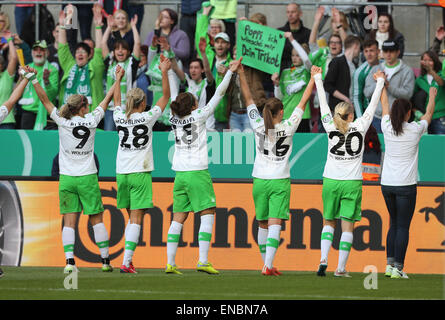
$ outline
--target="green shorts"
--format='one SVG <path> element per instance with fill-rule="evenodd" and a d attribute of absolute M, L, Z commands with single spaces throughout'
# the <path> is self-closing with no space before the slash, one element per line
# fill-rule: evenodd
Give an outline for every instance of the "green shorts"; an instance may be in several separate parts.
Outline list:
<path fill-rule="evenodd" d="M 60 175 L 59 184 L 59 205 L 61 214 L 72 213 L 80 213 L 83 209 L 83 214 L 88 215 L 92 215 L 100 213 L 104 211 L 100 189 L 99 187 L 97 174 L 89 174 L 91 175 L 79 176 Z"/>
<path fill-rule="evenodd" d="M 289 212 L 291 188 L 290 180 L 289 178 L 283 179 L 272 179 L 268 180 L 264 179 L 254 178 L 253 183 L 253 196 L 255 207 L 256 219 L 259 221 L 264 221 L 273 218 L 288 220 L 289 218 Z"/>
<path fill-rule="evenodd" d="M 184 212 L 199 212 L 211 208 L 216 207 L 215 195 L 210 174 L 207 170 L 202 170 L 198 171 L 177 171 L 175 177 L 173 193 L 173 213 Z"/>
<path fill-rule="evenodd" d="M 116 175 L 117 188 L 117 208 L 122 209 L 124 208 L 132 210 L 141 209 L 153 208 L 152 195 L 152 177 L 150 172 L 139 172 L 141 173 L 119 174 Z"/>
<path fill-rule="evenodd" d="M 323 199 L 323 213 L 324 219 L 328 220 L 343 219 L 349 221 L 360 221 L 361 219 L 362 184 L 362 180 L 336 180 L 327 178 L 323 178 L 322 201 Z"/>

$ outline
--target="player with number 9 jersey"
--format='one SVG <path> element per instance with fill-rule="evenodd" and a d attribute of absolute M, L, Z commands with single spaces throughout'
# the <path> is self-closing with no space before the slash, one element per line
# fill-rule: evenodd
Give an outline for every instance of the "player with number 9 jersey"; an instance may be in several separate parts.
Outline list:
<path fill-rule="evenodd" d="M 291 194 L 289 159 L 292 149 L 293 136 L 301 121 L 307 102 L 311 95 L 314 84 L 313 77 L 309 82 L 298 104 L 289 118 L 283 121 L 284 110 L 282 102 L 276 98 L 271 98 L 265 101 L 261 117 L 251 95 L 244 71 L 240 69 L 239 74 L 242 93 L 246 102 L 249 120 L 255 134 L 256 154 L 254 166 L 252 174 L 254 178 L 252 191 L 254 200 L 256 218 L 259 224 L 258 235 L 258 244 L 264 264 L 262 275 L 275 276 L 282 274 L 272 265 L 280 241 L 281 223 L 289 219 L 290 194 Z M 319 67 L 313 67 L 314 71 Z"/>
<path fill-rule="evenodd" d="M 78 216 L 82 212 L 89 217 L 89 221 L 93 227 L 95 241 L 98 246 L 102 260 L 102 271 L 107 272 L 113 271 L 109 257 L 109 236 L 103 221 L 103 207 L 97 174 L 97 170 L 94 160 L 94 141 L 96 129 L 104 114 L 113 96 L 115 85 L 111 88 L 102 102 L 89 114 L 88 98 L 79 94 L 75 94 L 69 97 L 66 104 L 59 111 L 51 102 L 38 81 L 34 80 L 32 82 L 39 98 L 52 119 L 56 122 L 59 128 L 59 165 L 60 169 L 59 192 L 59 201 L 60 211 L 63 216 L 62 240 L 67 264 L 65 268 L 66 273 L 75 270 L 74 254 L 75 232 Z M 26 73 L 25 77 L 30 74 L 37 73 L 33 68 L 25 67 Z"/>
<path fill-rule="evenodd" d="M 117 197 L 117 208 L 128 210 L 129 218 L 125 232 L 125 249 L 122 264 L 120 268 L 120 273 L 137 273 L 132 262 L 133 255 L 139 240 L 143 215 L 146 209 L 153 208 L 152 193 L 152 178 L 151 173 L 154 169 L 152 143 L 152 128 L 156 121 L 162 114 L 170 98 L 170 90 L 167 73 L 171 65 L 170 60 L 161 55 L 160 67 L 162 76 L 163 95 L 149 111 L 144 111 L 146 107 L 146 97 L 144 91 L 139 88 L 130 89 L 127 93 L 125 107 L 121 107 L 121 94 L 120 83 L 116 84 L 114 99 L 115 110 L 113 116 L 119 137 L 116 165 Z"/>
<path fill-rule="evenodd" d="M 325 276 L 328 255 L 332 242 L 337 219 L 341 219 L 342 234 L 340 239 L 338 265 L 334 275 L 341 277 L 350 277 L 345 268 L 352 245 L 353 235 L 353 224 L 361 219 L 362 183 L 362 162 L 364 150 L 364 137 L 372 121 L 385 82 L 383 73 L 379 72 L 373 75 L 377 82 L 376 88 L 369 104 L 363 115 L 354 121 L 354 107 L 346 102 L 340 102 L 335 108 L 333 116 L 327 103 L 321 73 L 314 75 L 320 104 L 321 120 L 328 137 L 328 147 L 327 158 L 323 175 L 323 186 L 322 193 L 324 225 L 321 236 L 321 259 L 317 275 Z"/>

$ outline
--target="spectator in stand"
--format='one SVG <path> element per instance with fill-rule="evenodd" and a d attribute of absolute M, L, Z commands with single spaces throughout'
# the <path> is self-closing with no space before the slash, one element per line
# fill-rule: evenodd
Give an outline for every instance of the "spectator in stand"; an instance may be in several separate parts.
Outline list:
<path fill-rule="evenodd" d="M 379 49 L 381 53 L 380 59 L 384 59 L 383 54 L 382 47 L 383 43 L 387 40 L 391 40 L 397 43 L 398 49 L 400 53 L 399 54 L 398 58 L 402 59 L 403 57 L 405 46 L 405 42 L 403 34 L 396 30 L 394 24 L 393 19 L 391 15 L 387 13 L 381 13 L 378 18 L 378 28 L 371 30 L 367 37 L 364 39 L 366 40 L 370 39 L 375 40 L 379 43 Z"/>
<path fill-rule="evenodd" d="M 58 43 L 60 27 L 59 23 L 58 23 L 53 31 L 53 35 L 55 39 L 54 43 L 48 45 L 48 61 L 56 68 L 59 75 L 59 82 L 61 79 L 63 74 L 61 71 L 59 74 L 60 69 L 60 66 L 57 52 L 58 48 Z"/>
<path fill-rule="evenodd" d="M 126 106 L 127 98 L 126 93 L 134 87 L 134 83 L 136 79 L 141 53 L 140 45 L 141 45 L 139 34 L 136 25 L 139 18 L 136 16 L 130 20 L 134 42 L 134 47 L 130 48 L 128 43 L 123 39 L 118 39 L 114 41 L 114 47 L 112 52 L 108 51 L 108 42 L 111 32 L 113 24 L 113 17 L 109 15 L 107 28 L 103 35 L 101 44 L 102 50 L 102 54 L 106 68 L 106 92 L 109 91 L 116 80 L 116 67 L 119 65 L 125 72 L 121 80 L 120 89 L 121 87 L 121 104 Z M 104 121 L 104 130 L 109 131 L 117 130 L 114 122 L 113 115 L 115 108 L 113 101 L 111 101 L 109 106 L 105 112 Z"/>
<path fill-rule="evenodd" d="M 199 47 L 200 40 L 203 36 L 206 40 L 206 55 L 210 63 L 210 67 L 212 70 L 215 59 L 215 52 L 214 48 L 216 35 L 222 32 L 225 32 L 225 25 L 223 21 L 218 19 L 210 19 L 210 14 L 213 7 L 207 2 L 202 3 L 202 13 L 197 18 L 196 30 L 194 39 L 195 43 L 195 47 Z M 198 57 L 202 59 L 203 57 L 198 49 Z"/>
<path fill-rule="evenodd" d="M 231 49 L 235 46 L 236 42 L 236 30 L 235 25 L 237 17 L 237 6 L 238 0 L 210 0 L 210 3 L 214 8 L 210 16 L 213 20 L 214 19 L 222 20 L 225 26 L 225 33 L 229 36 Z"/>
<path fill-rule="evenodd" d="M 87 97 L 90 110 L 94 110 L 104 98 L 103 79 L 104 71 L 105 67 L 102 56 L 101 42 L 102 36 L 102 15 L 94 14 L 96 42 L 93 58 L 89 61 L 89 57 L 91 49 L 88 45 L 82 42 L 77 44 L 74 57 L 70 52 L 66 36 L 66 31 L 64 28 L 65 20 L 72 20 L 72 8 L 67 8 L 68 15 L 65 18 L 65 12 L 61 11 L 59 15 L 59 22 L 60 26 L 58 50 L 59 62 L 63 72 L 63 76 L 60 84 L 59 97 L 59 105 L 65 105 L 68 97 L 74 94 L 81 94 Z"/>
<path fill-rule="evenodd" d="M 428 128 L 428 134 L 445 134 L 445 76 L 442 64 L 434 51 L 427 51 L 422 54 L 420 64 L 421 72 L 420 76 L 416 78 L 415 83 L 413 99 L 414 105 L 413 109 L 415 116 L 415 120 L 419 122 L 426 112 L 426 108 L 429 102 L 429 91 L 430 87 L 435 87 L 437 90 L 437 94 L 435 98 L 435 103 L 436 107 L 433 114 L 431 123 Z"/>
<path fill-rule="evenodd" d="M 146 98 L 146 103 L 147 107 L 151 106 L 152 104 L 153 99 L 153 95 L 151 91 L 147 89 L 150 85 L 149 79 L 146 73 L 148 70 L 148 65 L 147 61 L 148 55 L 148 46 L 142 44 L 141 49 L 141 55 L 136 77 L 136 86 L 144 91 Z"/>
<path fill-rule="evenodd" d="M 381 147 L 381 145 L 376 129 L 371 125 L 366 133 L 364 141 L 364 150 L 362 164 L 363 171 L 362 174 L 364 181 L 379 181 L 381 172 L 381 165 L 383 158 L 383 153 Z"/>
<path fill-rule="evenodd" d="M 353 87 L 353 102 L 355 110 L 356 118 L 361 117 L 367 107 L 369 102 L 367 98 L 364 93 L 364 89 L 367 76 L 370 74 L 370 70 L 375 66 L 379 65 L 379 55 L 378 42 L 375 40 L 366 40 L 363 45 L 363 53 L 366 60 L 358 69 L 354 72 L 352 85 Z"/>
<path fill-rule="evenodd" d="M 201 8 L 202 4 L 204 0 L 181 0 L 181 15 L 180 24 L 179 28 L 187 34 L 189 40 L 190 56 L 190 60 L 196 56 L 196 50 L 194 42 L 196 29 L 197 19 L 197 13 Z"/>
<path fill-rule="evenodd" d="M 110 31 L 110 35 L 107 41 L 108 50 L 113 51 L 116 42 L 120 40 L 125 40 L 130 48 L 134 48 L 134 35 L 132 26 L 129 20 L 128 14 L 123 10 L 119 9 L 114 12 L 114 14 L 107 17 L 107 29 L 105 29 Z"/>
<path fill-rule="evenodd" d="M 2 36 L 7 39 L 7 44 L 9 48 L 8 53 L 8 58 L 7 62 L 1 55 L 0 58 L 0 105 L 3 105 L 4 102 L 8 100 L 13 90 L 14 81 L 18 60 L 16 51 L 11 33 L 8 31 L 2 31 Z M 15 122 L 14 112 L 9 112 L 9 113 L 0 124 L 0 129 L 15 129 L 16 125 L 15 126 L 16 120 Z"/>
<path fill-rule="evenodd" d="M 302 45 L 303 44 L 308 44 L 311 31 L 305 27 L 303 25 L 301 18 L 303 13 L 299 5 L 295 3 L 291 3 L 287 5 L 286 13 L 287 17 L 287 23 L 282 27 L 278 29 L 285 32 L 292 32 L 292 35 L 295 40 Z M 283 52 L 281 65 L 281 69 L 289 68 L 292 63 L 291 54 L 292 50 L 292 46 L 290 42 L 286 39 L 285 46 Z"/>
<path fill-rule="evenodd" d="M 369 74 L 366 79 L 364 91 L 365 96 L 370 99 L 376 84 L 373 75 L 377 70 L 381 70 L 386 74 L 385 87 L 386 86 L 390 107 L 396 99 L 402 98 L 408 100 L 410 100 L 413 94 L 415 82 L 415 78 L 413 70 L 399 58 L 400 52 L 397 42 L 390 40 L 386 40 L 382 46 L 384 61 L 371 69 Z M 375 127 L 378 133 L 382 133 L 381 126 L 382 111 L 380 103 L 376 110 L 372 125 Z"/>
<path fill-rule="evenodd" d="M 32 47 L 32 52 L 33 62 L 28 66 L 38 71 L 36 77 L 42 87 L 44 88 L 47 95 L 51 102 L 55 102 L 59 87 L 59 78 L 57 69 L 47 61 L 48 51 L 46 41 L 36 41 Z M 21 122 L 20 129 L 37 130 L 42 130 L 46 127 L 48 115 L 44 106 L 41 102 L 32 84 L 28 83 L 21 98 L 17 103 L 21 105 L 22 111 Z"/>
<path fill-rule="evenodd" d="M 155 35 L 158 39 L 162 37 L 168 40 L 169 47 L 174 54 L 175 57 L 181 60 L 182 64 L 184 65 L 189 57 L 190 53 L 190 43 L 187 35 L 184 31 L 180 30 L 177 24 L 178 22 L 178 17 L 177 13 L 173 10 L 168 8 L 161 11 L 155 23 L 155 30 L 150 32 L 145 40 L 144 44 L 148 46 L 152 45 L 152 40 Z M 172 56 L 167 57 L 172 59 Z"/>
<path fill-rule="evenodd" d="M 77 4 L 73 6 L 77 9 L 77 28 L 72 28 L 69 30 L 67 30 L 67 36 L 68 42 L 73 44 L 73 48 L 77 42 L 78 34 L 77 30 L 80 29 L 80 36 L 82 40 L 89 39 L 91 38 L 91 28 L 93 19 L 93 15 L 92 8 L 95 1 L 94 0 L 90 0 L 91 4 Z M 62 9 L 64 9 L 66 5 L 62 5 Z M 66 2 L 70 2 L 70 0 L 63 0 Z"/>
<path fill-rule="evenodd" d="M 345 41 L 344 46 L 344 55 L 335 58 L 330 62 L 328 71 L 325 78 L 324 85 L 326 90 L 329 94 L 329 98 L 328 103 L 331 108 L 335 107 L 339 102 L 346 102 L 352 106 L 352 77 L 355 70 L 355 66 L 353 63 L 353 59 L 359 56 L 360 52 L 360 39 L 355 36 L 348 36 Z"/>

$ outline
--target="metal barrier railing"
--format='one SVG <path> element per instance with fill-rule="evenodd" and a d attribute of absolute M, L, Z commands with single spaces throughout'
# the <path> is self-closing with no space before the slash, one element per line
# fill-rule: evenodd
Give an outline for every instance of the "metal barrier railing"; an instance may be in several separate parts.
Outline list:
<path fill-rule="evenodd" d="M 298 4 L 304 8 L 309 6 L 312 7 L 321 5 L 350 6 L 356 6 L 357 8 L 368 5 L 381 6 L 388 6 L 390 14 L 393 7 L 425 7 L 425 21 L 426 25 L 425 38 L 425 50 L 430 47 L 430 7 L 439 7 L 434 4 L 425 3 L 393 2 L 365 2 L 359 1 L 355 2 L 327 1 L 298 1 Z M 90 0 L 82 1 L 73 1 L 32 0 L 28 1 L 20 1 L 20 4 L 35 4 L 36 16 L 36 40 L 38 40 L 39 30 L 39 5 L 61 5 L 70 3 L 75 5 L 78 4 L 91 4 Z M 250 10 L 253 5 L 286 6 L 289 2 L 266 1 L 260 0 L 238 0 L 238 5 L 244 5 L 245 15 L 247 17 L 249 16 Z M 181 0 L 130 0 L 129 4 L 157 5 L 176 6 L 176 11 L 180 13 Z M 414 52 L 407 52 L 403 55 L 410 56 L 420 56 L 422 53 Z M 18 4 L 18 1 L 8 1 L 0 0 L 0 4 Z"/>

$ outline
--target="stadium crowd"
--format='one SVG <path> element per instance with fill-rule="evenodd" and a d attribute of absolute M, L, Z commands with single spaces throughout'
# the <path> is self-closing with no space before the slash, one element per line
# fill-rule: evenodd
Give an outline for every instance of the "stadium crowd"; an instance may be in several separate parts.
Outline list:
<path fill-rule="evenodd" d="M 168 77 L 176 86 L 172 90 L 172 99 L 181 92 L 187 91 L 195 95 L 204 107 L 229 68 L 229 62 L 235 58 L 237 21 L 244 19 L 267 26 L 267 17 L 263 12 L 237 19 L 237 0 L 223 1 L 183 0 L 180 13 L 168 8 L 162 10 L 155 22 L 155 27 L 144 40 L 140 38 L 141 26 L 144 15 L 144 4 L 132 5 L 124 1 L 103 0 L 95 4 L 77 5 L 78 28 L 74 28 L 73 5 L 63 5 L 59 17 L 54 18 L 45 6 L 40 6 L 40 40 L 35 42 L 35 8 L 28 4 L 16 4 L 14 21 L 4 12 L 0 12 L 0 70 L 0 104 L 8 98 L 19 79 L 17 71 L 20 63 L 37 69 L 39 82 L 55 105 L 61 107 L 71 94 L 80 93 L 87 96 L 91 110 L 97 106 L 113 83 L 116 66 L 120 65 L 126 71 L 122 83 L 123 103 L 127 91 L 136 86 L 145 92 L 148 109 L 162 96 L 162 84 L 159 66 L 161 52 L 174 63 Z M 427 109 L 429 88 L 433 86 L 438 89 L 435 112 L 428 133 L 433 134 L 445 134 L 445 76 L 439 56 L 440 45 L 445 37 L 444 26 L 437 28 L 433 46 L 421 55 L 418 68 L 412 68 L 404 62 L 405 38 L 397 29 L 393 18 L 384 6 L 379 6 L 377 29 L 366 30 L 360 22 L 362 17 L 354 17 L 348 8 L 321 6 L 316 9 L 311 30 L 302 24 L 302 8 L 294 2 L 286 6 L 287 21 L 280 29 L 286 37 L 280 72 L 271 76 L 257 69 L 246 67 L 247 80 L 251 87 L 254 101 L 260 108 L 266 98 L 274 96 L 283 101 L 286 118 L 290 116 L 300 100 L 310 78 L 310 67 L 314 65 L 322 68 L 329 105 L 333 106 L 343 101 L 353 105 L 356 117 L 361 116 L 366 109 L 376 84 L 372 74 L 381 69 L 386 76 L 389 104 L 399 98 L 409 99 L 414 109 L 412 120 L 419 120 Z M 38 99 L 32 85 L 28 85 L 14 109 L 0 125 L 0 129 L 48 130 L 57 128 Z M 227 93 L 206 125 L 208 130 L 251 130 L 247 116 L 247 107 L 240 92 L 239 78 L 234 74 Z M 318 98 L 314 93 L 297 132 L 322 132 Z M 170 110 L 169 105 L 154 126 L 154 131 L 171 131 L 169 122 Z M 106 130 L 116 130 L 112 116 L 114 108 L 111 104 L 99 128 Z M 382 110 L 379 104 L 374 120 L 372 132 L 382 133 L 380 125 Z M 9 31 L 14 22 L 17 33 Z M 78 42 L 78 30 L 82 41 Z"/>

